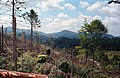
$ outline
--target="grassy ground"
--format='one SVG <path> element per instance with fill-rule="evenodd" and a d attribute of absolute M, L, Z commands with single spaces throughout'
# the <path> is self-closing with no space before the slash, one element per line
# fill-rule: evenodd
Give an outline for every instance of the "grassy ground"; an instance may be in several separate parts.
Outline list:
<path fill-rule="evenodd" d="M 115 55 L 116 55 L 120 56 L 120 51 L 109 51 L 105 53 L 108 55 L 108 58 L 112 58 L 114 54 Z"/>

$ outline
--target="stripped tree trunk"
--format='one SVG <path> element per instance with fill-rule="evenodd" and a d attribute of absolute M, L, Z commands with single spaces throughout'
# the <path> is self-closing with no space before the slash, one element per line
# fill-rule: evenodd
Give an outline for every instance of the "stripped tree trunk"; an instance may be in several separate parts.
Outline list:
<path fill-rule="evenodd" d="M 3 24 L 2 26 L 2 38 L 1 42 L 2 40 L 1 47 L 3 53 Z"/>
<path fill-rule="evenodd" d="M 0 30 L 0 53 L 1 51 L 1 28 Z"/>

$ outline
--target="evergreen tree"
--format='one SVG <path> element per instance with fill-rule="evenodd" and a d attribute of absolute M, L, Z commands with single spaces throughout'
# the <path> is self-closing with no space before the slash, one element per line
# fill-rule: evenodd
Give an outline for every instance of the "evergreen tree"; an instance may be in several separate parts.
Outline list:
<path fill-rule="evenodd" d="M 95 52 L 97 52 L 101 50 L 102 50 L 101 47 L 100 43 L 99 45 L 101 37 L 101 36 L 106 33 L 107 33 L 108 30 L 100 20 L 94 20 L 91 22 L 89 23 L 91 24 L 87 23 L 87 20 L 85 20 L 85 22 L 81 29 L 78 31 L 80 32 L 79 36 L 81 39 L 81 43 L 79 47 L 78 45 L 78 49 L 80 49 L 78 50 L 85 49 L 86 56 L 87 58 L 89 53 L 89 55 L 92 54 L 93 60 L 93 66 L 94 68 L 94 63 L 95 57 L 94 59 L 95 55 L 94 57 Z"/>

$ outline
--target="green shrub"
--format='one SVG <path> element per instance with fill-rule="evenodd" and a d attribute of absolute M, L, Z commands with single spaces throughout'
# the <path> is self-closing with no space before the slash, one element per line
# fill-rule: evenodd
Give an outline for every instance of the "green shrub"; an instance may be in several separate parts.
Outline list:
<path fill-rule="evenodd" d="M 60 70 L 66 73 L 70 73 L 70 65 L 66 62 L 68 61 L 64 61 L 60 64 L 59 68 Z"/>
<path fill-rule="evenodd" d="M 48 57 L 47 55 L 41 54 L 37 56 L 39 57 L 37 59 L 38 63 L 45 63 L 47 61 Z"/>

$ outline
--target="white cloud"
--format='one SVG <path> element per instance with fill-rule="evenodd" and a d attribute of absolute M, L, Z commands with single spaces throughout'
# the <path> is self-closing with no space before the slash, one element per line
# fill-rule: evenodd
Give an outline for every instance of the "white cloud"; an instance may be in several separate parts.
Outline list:
<path fill-rule="evenodd" d="M 28 12 L 31 10 L 29 9 L 34 9 L 38 14 L 38 15 L 42 14 L 49 14 L 50 17 L 42 16 L 41 23 L 41 27 L 37 30 L 49 33 L 52 32 L 57 32 L 63 30 L 67 30 L 76 31 L 80 29 L 80 28 L 83 24 L 86 18 L 88 22 L 90 22 L 95 19 L 99 19 L 102 20 L 103 24 L 105 24 L 105 26 L 108 26 L 109 31 L 111 34 L 114 33 L 118 35 L 120 34 L 120 16 L 120 6 L 119 4 L 115 4 L 113 3 L 108 5 L 107 3 L 108 1 L 98 1 L 92 4 L 90 4 L 84 0 L 80 0 L 80 4 L 78 0 L 78 2 L 82 8 L 87 8 L 88 11 L 85 13 L 89 15 L 85 15 L 82 13 L 77 16 L 79 17 L 73 17 L 77 15 L 73 15 L 72 18 L 73 19 L 69 19 L 67 13 L 68 15 L 68 10 L 67 12 L 65 11 L 66 9 L 73 10 L 77 10 L 79 11 L 82 12 L 82 10 L 79 10 L 78 5 L 76 8 L 73 4 L 64 2 L 66 0 L 23 0 L 28 2 L 26 11 Z M 11 26 L 11 22 L 12 20 L 11 16 L 9 17 L 1 15 L 0 18 L 0 24 L 6 26 Z M 21 27 L 24 25 L 25 26 L 30 26 L 29 22 L 26 23 L 22 18 L 18 18 L 17 16 L 17 27 Z M 58 16 L 56 17 L 48 12 L 48 13 L 47 12 L 48 8 L 50 11 L 52 8 L 53 12 L 59 11 L 55 9 L 63 9 L 65 10 L 61 10 L 60 14 L 56 15 Z M 1 10 L 0 8 L 0 13 L 5 12 L 3 11 L 9 10 L 8 8 L 4 7 Z M 4 13 L 6 14 L 11 14 L 11 11 L 7 12 Z M 90 16 L 89 12 L 93 12 L 93 14 L 91 15 Z M 105 13 L 107 15 L 104 19 Z M 8 1 L 6 0 L 1 0 L 4 1 Z M 67 18 L 68 19 L 63 19 L 63 18 Z M 102 13 L 102 17 L 101 15 L 100 13 Z M 94 13 L 95 15 L 94 17 L 93 15 Z M 42 11 L 45 10 L 46 12 Z M 3 6 L 1 5 L 0 5 L 1 7 Z M 26 28 L 26 27 L 22 27 L 24 28 Z M 23 22 L 20 22 L 21 21 Z M 29 28 L 31 27 L 28 27 Z"/>
<path fill-rule="evenodd" d="M 71 10 L 75 10 L 77 8 L 75 6 L 69 3 L 64 4 L 65 7 Z"/>
<path fill-rule="evenodd" d="M 53 20 L 50 18 L 46 18 L 47 23 L 48 22 L 51 22 Z"/>
<path fill-rule="evenodd" d="M 90 4 L 89 3 L 84 1 L 80 1 L 80 5 L 82 8 L 86 8 L 90 6 Z"/>
<path fill-rule="evenodd" d="M 4 26 L 5 27 L 12 27 L 12 17 L 10 16 L 1 16 L 0 19 L 0 24 Z M 18 28 L 22 28 L 27 29 L 25 28 L 29 29 L 26 27 L 31 25 L 30 24 L 28 21 L 26 21 L 21 17 L 16 16 L 17 29 Z M 30 27 L 29 26 L 29 28 L 30 28 Z"/>
<path fill-rule="evenodd" d="M 89 16 L 81 14 L 76 18 L 71 19 L 63 20 L 57 18 L 53 18 L 52 21 L 50 22 L 45 23 L 47 24 L 42 25 L 42 28 L 41 26 L 40 31 L 43 31 L 47 33 L 55 32 L 58 31 L 56 32 L 60 31 L 65 30 L 70 30 L 76 32 L 78 31 L 76 30 L 79 30 L 81 26 L 83 26 L 84 21 L 85 19 L 83 18 L 87 18 L 88 22 L 89 22 L 94 18 L 91 16 Z M 47 18 L 49 19 L 47 19 L 48 21 L 52 19 Z M 44 22 L 46 22 L 45 20 Z M 47 29 L 48 28 L 50 29 Z"/>
<path fill-rule="evenodd" d="M 61 23 L 62 20 L 57 18 L 55 18 L 54 21 L 55 22 Z"/>
<path fill-rule="evenodd" d="M 37 2 L 46 1 L 48 0 L 24 0 L 22 1 L 33 2 Z"/>
<path fill-rule="evenodd" d="M 3 16 L 1 17 L 0 18 L 0 24 L 4 26 L 5 27 L 11 26 L 12 24 L 11 25 L 12 21 L 10 16 Z"/>
<path fill-rule="evenodd" d="M 67 14 L 61 13 L 56 16 L 59 18 L 67 18 L 69 16 Z"/>
<path fill-rule="evenodd" d="M 105 17 L 105 19 L 103 21 L 104 24 L 108 26 L 113 26 L 111 27 L 115 26 L 119 26 L 120 24 L 120 18 L 114 17 Z"/>
<path fill-rule="evenodd" d="M 97 19 L 101 20 L 104 19 L 100 16 L 97 15 L 93 17 L 93 19 Z"/>
<path fill-rule="evenodd" d="M 92 5 L 87 8 L 88 11 L 93 12 L 98 12 L 96 13 L 100 12 L 100 9 L 105 6 L 109 4 L 106 4 L 109 2 L 107 1 L 100 1 L 102 2 L 97 1 L 96 2 L 92 4 Z"/>
<path fill-rule="evenodd" d="M 7 2 L 9 0 L 0 0 L 3 2 Z"/>
<path fill-rule="evenodd" d="M 50 20 L 50 22 L 48 22 L 45 24 L 40 28 L 40 30 L 46 32 L 46 33 L 57 32 L 64 30 L 68 30 L 72 31 L 77 32 L 77 30 L 79 30 L 81 26 L 83 26 L 85 19 L 86 18 L 88 23 L 89 23 L 93 20 L 96 19 L 100 19 L 103 23 L 104 25 L 108 27 L 109 31 L 109 33 L 114 35 L 119 35 L 120 33 L 117 32 L 120 32 L 118 29 L 120 24 L 120 18 L 112 17 L 107 17 L 103 18 L 100 16 L 99 15 L 93 16 L 83 15 L 85 14 L 80 13 L 78 17 L 76 18 L 71 19 L 63 20 L 56 18 L 47 18 L 48 21 Z M 114 34 L 113 33 L 114 31 Z"/>
<path fill-rule="evenodd" d="M 113 3 L 108 5 L 107 3 L 109 3 L 107 1 L 97 2 L 99 1 L 96 2 L 87 8 L 88 11 L 95 13 L 99 13 L 100 15 L 100 13 L 105 14 L 109 16 L 113 16 L 120 17 L 120 11 L 119 13 L 120 9 L 120 5 L 119 4 L 115 4 Z"/>
<path fill-rule="evenodd" d="M 112 16 L 119 16 L 120 18 L 120 5 L 119 4 L 115 4 L 114 3 L 110 4 L 101 8 L 100 11 L 101 13 L 106 14 Z"/>
<path fill-rule="evenodd" d="M 40 31 L 45 31 L 43 32 L 49 33 L 58 32 L 64 30 L 68 30 L 68 29 L 72 31 L 77 31 L 80 26 L 80 25 L 77 24 L 78 21 L 79 23 L 78 19 L 74 19 L 64 20 L 54 18 L 52 21 L 43 25 L 42 26 L 40 29 Z"/>
<path fill-rule="evenodd" d="M 87 8 L 87 10 L 92 12 L 96 12 L 101 8 L 102 4 L 101 2 L 95 2 L 94 4 Z"/>
<path fill-rule="evenodd" d="M 107 26 L 109 30 L 108 29 L 108 33 L 114 35 L 119 36 L 120 34 L 120 29 L 119 31 L 120 27 L 119 24 L 120 26 L 120 18 L 118 17 L 105 17 L 104 21 L 103 19 L 103 25 L 104 23 L 106 27 Z"/>
<path fill-rule="evenodd" d="M 82 22 L 86 21 L 84 20 L 87 19 L 88 23 L 92 21 L 93 17 L 91 16 L 85 15 L 82 13 L 80 13 L 78 17 L 80 17 L 78 18 L 82 20 Z"/>
<path fill-rule="evenodd" d="M 45 10 L 46 10 L 50 8 L 63 9 L 64 9 L 64 7 L 60 6 L 60 3 L 65 1 L 63 0 L 48 0 L 41 3 L 41 5 L 42 9 Z"/>

